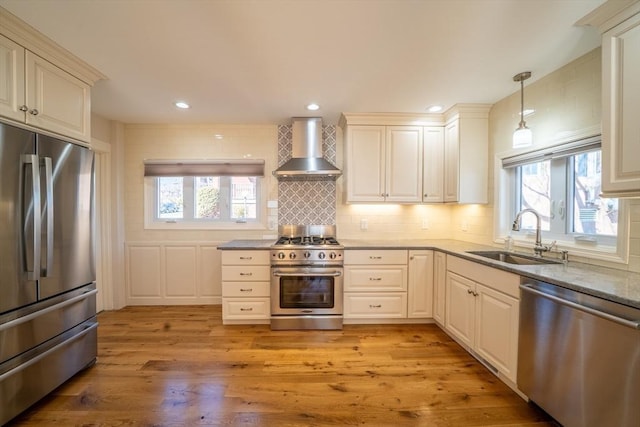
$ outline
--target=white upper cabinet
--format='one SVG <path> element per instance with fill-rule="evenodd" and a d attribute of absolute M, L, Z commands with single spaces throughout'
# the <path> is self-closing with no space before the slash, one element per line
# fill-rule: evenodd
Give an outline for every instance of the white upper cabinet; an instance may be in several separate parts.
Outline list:
<path fill-rule="evenodd" d="M 90 128 L 90 86 L 40 57 L 26 50 L 25 62 L 26 76 L 26 83 L 25 90 L 26 94 L 25 115 L 27 124 L 81 140 L 89 142 L 91 137 Z"/>
<path fill-rule="evenodd" d="M 434 126 L 432 127 L 425 127 L 423 131 L 423 181 L 422 185 L 423 195 L 422 200 L 429 203 L 444 202 L 444 129 L 440 126 Z"/>
<path fill-rule="evenodd" d="M 386 135 L 384 126 L 350 126 L 347 131 L 346 155 L 347 159 L 347 202 L 383 202 L 385 190 L 385 141 Z"/>
<path fill-rule="evenodd" d="M 422 201 L 422 127 L 416 126 L 367 126 L 356 125 L 347 127 L 346 155 L 347 159 L 347 202 L 379 202 L 416 203 Z"/>
<path fill-rule="evenodd" d="M 342 114 L 340 126 L 345 130 L 345 154 L 346 160 L 345 181 L 347 202 L 439 203 L 445 202 L 462 203 L 488 203 L 488 115 L 490 106 L 482 104 L 460 104 L 443 114 L 416 115 L 384 113 L 355 114 L 351 113 Z"/>
<path fill-rule="evenodd" d="M 410 202 L 417 203 L 422 200 L 422 127 L 416 126 L 388 126 L 386 130 L 386 155 L 385 200 L 391 202 Z"/>
<path fill-rule="evenodd" d="M 444 201 L 462 203 L 488 203 L 488 169 L 489 165 L 488 152 L 489 148 L 488 139 L 488 121 L 489 105 L 463 105 L 454 107 L 446 113 L 447 120 L 444 130 Z"/>
<path fill-rule="evenodd" d="M 43 36 L 8 12 L 0 8 L 0 115 L 16 122 L 87 142 L 91 141 L 90 122 L 91 107 L 90 100 L 90 87 L 98 80 L 106 77 Z"/>
<path fill-rule="evenodd" d="M 603 34 L 602 49 L 603 69 L 602 166 L 602 189 L 604 194 L 621 197 L 630 196 L 640 196 L 640 126 L 638 126 L 638 114 L 640 110 L 640 12 Z"/>
<path fill-rule="evenodd" d="M 25 112 L 21 111 L 20 107 L 25 104 L 25 72 L 24 67 L 25 49 L 21 46 L 7 38 L 0 35 L 0 115 L 15 120 L 23 121 L 25 118 Z"/>
<path fill-rule="evenodd" d="M 591 25 L 597 27 L 602 34 L 602 194 L 611 197 L 640 197 L 640 130 L 638 123 L 638 113 L 640 109 L 640 1 L 608 1 L 577 22 L 582 25 Z"/>

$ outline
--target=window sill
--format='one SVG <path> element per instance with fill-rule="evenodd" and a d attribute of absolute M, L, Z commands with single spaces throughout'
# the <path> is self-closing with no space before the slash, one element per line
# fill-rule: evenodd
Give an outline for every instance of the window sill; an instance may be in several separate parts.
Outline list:
<path fill-rule="evenodd" d="M 268 229 L 266 225 L 260 222 L 253 221 L 247 222 L 210 222 L 168 221 L 166 222 L 155 221 L 151 222 L 145 222 L 144 229 L 155 230 L 261 230 L 263 231 Z"/>

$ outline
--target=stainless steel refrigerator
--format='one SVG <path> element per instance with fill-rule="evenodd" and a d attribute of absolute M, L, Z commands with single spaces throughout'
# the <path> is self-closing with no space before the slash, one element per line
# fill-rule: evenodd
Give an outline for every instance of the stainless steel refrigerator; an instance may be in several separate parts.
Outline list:
<path fill-rule="evenodd" d="M 87 148 L 0 122 L 0 425 L 3 425 L 81 370 L 95 363 L 97 352 L 96 290 L 92 235 L 93 221 L 93 152 Z"/>

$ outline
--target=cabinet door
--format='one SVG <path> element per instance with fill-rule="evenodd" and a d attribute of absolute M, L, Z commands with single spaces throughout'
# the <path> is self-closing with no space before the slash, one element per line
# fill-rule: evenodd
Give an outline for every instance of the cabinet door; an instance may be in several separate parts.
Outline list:
<path fill-rule="evenodd" d="M 454 202 L 458 201 L 459 167 L 459 124 L 457 120 L 446 125 L 444 139 L 444 202 Z"/>
<path fill-rule="evenodd" d="M 85 141 L 90 142 L 90 86 L 47 61 L 26 50 L 25 58 L 26 80 L 26 104 L 29 110 L 26 115 L 26 122 L 31 125 Z"/>
<path fill-rule="evenodd" d="M 602 191 L 613 196 L 640 196 L 640 134 L 638 123 L 638 111 L 640 111 L 640 14 L 637 14 L 604 34 L 602 46 L 603 70 L 602 158 Z"/>
<path fill-rule="evenodd" d="M 420 202 L 422 198 L 422 128 L 409 126 L 389 126 L 386 130 L 386 194 L 385 200 L 389 202 Z"/>
<path fill-rule="evenodd" d="M 447 267 L 446 264 L 446 254 L 439 252 L 434 252 L 434 286 L 433 317 L 435 321 L 442 325 L 445 323 L 445 294 L 446 272 Z"/>
<path fill-rule="evenodd" d="M 385 168 L 384 158 L 385 152 L 385 126 L 349 126 L 347 132 L 347 202 L 380 202 L 385 200 L 385 189 L 384 184 Z"/>
<path fill-rule="evenodd" d="M 444 131 L 443 127 L 425 127 L 423 133 L 423 195 L 422 202 L 444 202 Z"/>
<path fill-rule="evenodd" d="M 478 284 L 476 288 L 477 293 L 475 341 L 476 351 L 491 364 L 493 365 L 508 378 L 516 383 L 518 338 L 519 304 L 518 300 Z"/>
<path fill-rule="evenodd" d="M 11 40 L 0 35 L 0 115 L 15 120 L 24 121 L 25 113 L 19 108 L 25 104 L 24 92 L 24 65 L 25 49 Z"/>
<path fill-rule="evenodd" d="M 474 295 L 476 283 L 470 280 L 451 272 L 447 272 L 446 285 L 445 329 L 455 336 L 462 342 L 468 346 L 473 348 L 474 338 L 475 306 L 475 299 Z"/>
<path fill-rule="evenodd" d="M 433 264 L 434 255 L 433 251 L 410 251 L 409 255 L 408 306 L 408 318 L 430 318 L 433 314 L 433 282 L 434 262 Z"/>

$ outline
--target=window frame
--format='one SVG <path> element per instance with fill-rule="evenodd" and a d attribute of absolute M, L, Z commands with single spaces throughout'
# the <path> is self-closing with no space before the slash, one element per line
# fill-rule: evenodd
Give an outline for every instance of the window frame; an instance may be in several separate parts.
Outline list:
<path fill-rule="evenodd" d="M 266 202 L 267 198 L 266 192 L 268 187 L 264 181 L 264 161 L 226 160 L 191 161 L 187 160 L 145 160 L 144 193 L 144 229 L 206 230 L 266 230 L 267 212 Z M 212 176 L 221 178 L 220 186 L 222 203 L 226 205 L 225 214 L 221 219 L 195 218 L 195 177 Z M 189 184 L 183 184 L 184 197 L 183 204 L 183 213 L 187 218 L 159 218 L 158 213 L 159 193 L 158 182 L 160 177 L 181 177 L 188 180 Z M 250 177 L 256 179 L 256 218 L 232 219 L 232 213 L 231 193 L 232 189 L 231 182 L 232 177 Z M 262 171 L 262 175 L 257 174 Z M 221 191 L 226 188 L 226 192 Z"/>
<path fill-rule="evenodd" d="M 516 167 L 506 168 L 502 165 L 510 160 L 531 158 L 533 162 L 551 157 L 550 153 L 566 150 L 565 157 L 590 150 L 580 150 L 576 147 L 588 145 L 584 142 L 600 142 L 600 134 L 587 137 L 568 139 L 533 150 L 512 150 L 495 155 L 494 175 L 496 180 L 495 192 L 494 243 L 503 245 L 509 235 L 512 239 L 517 251 L 532 251 L 535 241 L 535 233 L 529 229 L 518 232 L 511 231 L 511 226 L 515 217 L 515 211 L 520 195 L 516 180 Z M 569 215 L 573 215 L 573 195 L 569 189 L 570 183 L 568 177 L 565 177 L 564 191 L 571 197 L 567 207 L 564 220 L 567 233 L 557 234 L 542 230 L 542 243 L 548 245 L 555 240 L 558 250 L 568 250 L 571 255 L 601 261 L 616 263 L 628 263 L 629 251 L 628 244 L 629 222 L 630 218 L 628 202 L 623 199 L 618 199 L 618 232 L 614 243 L 612 238 L 605 236 L 600 236 L 600 241 L 596 242 L 574 238 L 584 233 L 574 233 L 569 228 Z"/>

